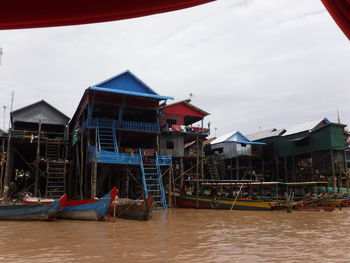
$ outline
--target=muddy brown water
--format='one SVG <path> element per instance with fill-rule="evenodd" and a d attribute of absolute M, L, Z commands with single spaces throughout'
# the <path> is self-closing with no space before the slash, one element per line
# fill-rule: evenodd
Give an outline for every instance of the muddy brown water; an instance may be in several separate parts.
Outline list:
<path fill-rule="evenodd" d="M 157 210 L 150 221 L 144 222 L 117 219 L 115 223 L 109 222 L 58 221 L 54 222 L 0 222 L 0 262 L 138 262 L 318 262 L 350 262 L 350 208 L 331 212 L 320 212 L 298 211 L 289 214 L 284 211 L 263 212 L 247 211 L 228 211 L 181 209 L 171 209 L 166 213 Z"/>

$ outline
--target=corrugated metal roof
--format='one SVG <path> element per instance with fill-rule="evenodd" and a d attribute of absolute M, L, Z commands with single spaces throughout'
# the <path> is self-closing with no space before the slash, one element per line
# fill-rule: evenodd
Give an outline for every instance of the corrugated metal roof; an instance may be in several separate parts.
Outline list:
<path fill-rule="evenodd" d="M 214 144 L 225 142 L 236 142 L 240 141 L 249 142 L 249 139 L 247 138 L 238 131 L 233 131 L 235 132 L 228 133 L 221 136 L 211 142 L 212 146 Z"/>
<path fill-rule="evenodd" d="M 60 111 L 44 100 L 36 102 L 11 112 L 10 115 L 12 123 L 18 121 L 32 122 L 36 123 L 40 121 L 44 123 L 52 124 L 65 125 L 69 122 L 69 117 L 64 114 Z"/>
<path fill-rule="evenodd" d="M 210 143 L 216 139 L 216 137 L 215 137 L 211 138 L 210 138 L 204 141 L 203 144 L 203 145 L 212 144 Z"/>
<path fill-rule="evenodd" d="M 246 136 L 250 141 L 254 141 L 263 139 L 272 137 L 279 136 L 284 132 L 286 131 L 285 129 L 281 129 L 271 128 L 272 129 L 268 129 L 253 133 Z"/>
<path fill-rule="evenodd" d="M 155 99 L 165 100 L 169 99 L 173 100 L 173 97 L 165 96 L 161 96 L 154 91 L 148 86 L 129 71 L 126 71 L 122 73 L 112 77 L 102 82 L 92 86 L 87 89 L 92 90 L 122 94 L 142 97 L 157 98 Z"/>
<path fill-rule="evenodd" d="M 314 121 L 309 121 L 302 123 L 294 125 L 288 129 L 287 130 L 282 136 L 285 136 L 302 132 L 307 131 L 312 131 L 316 129 L 314 128 L 319 128 L 325 125 L 322 125 L 322 122 L 326 122 L 324 123 L 327 124 L 331 122 L 326 118 L 322 118 L 324 119 L 312 120 Z M 320 127 L 318 127 L 319 125 Z"/>

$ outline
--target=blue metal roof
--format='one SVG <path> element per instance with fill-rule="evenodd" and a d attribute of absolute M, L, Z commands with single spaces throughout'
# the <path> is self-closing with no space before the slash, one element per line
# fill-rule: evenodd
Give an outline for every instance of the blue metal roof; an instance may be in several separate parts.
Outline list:
<path fill-rule="evenodd" d="M 234 142 L 239 143 L 247 144 L 262 145 L 266 145 L 266 143 L 262 142 L 258 142 L 248 141 L 244 141 L 238 140 Z"/>
<path fill-rule="evenodd" d="M 214 140 L 209 144 L 213 145 L 219 143 L 231 143 L 233 142 L 237 143 L 250 144 L 265 145 L 267 143 L 261 142 L 253 142 L 251 141 L 241 133 L 239 131 L 235 131 L 221 136 Z"/>
<path fill-rule="evenodd" d="M 126 71 L 118 75 L 112 77 L 102 82 L 92 86 L 87 89 L 92 90 L 122 94 L 136 96 L 153 98 L 163 100 L 171 99 L 172 100 L 175 98 L 167 96 L 162 96 L 158 94 L 129 71 Z"/>

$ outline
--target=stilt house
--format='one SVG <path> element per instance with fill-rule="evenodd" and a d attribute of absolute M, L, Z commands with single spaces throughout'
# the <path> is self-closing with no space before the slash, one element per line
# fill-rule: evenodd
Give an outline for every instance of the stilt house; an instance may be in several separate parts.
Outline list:
<path fill-rule="evenodd" d="M 346 159 L 344 129 L 345 125 L 331 122 L 326 118 L 318 120 L 311 121 L 295 125 L 288 129 L 287 132 L 278 138 L 278 148 L 277 152 L 278 156 L 281 160 L 280 164 L 283 164 L 285 181 L 300 181 L 325 180 L 333 183 L 333 188 L 345 186 L 348 182 L 349 176 L 348 170 L 346 164 Z"/>
<path fill-rule="evenodd" d="M 160 153 L 164 155 L 171 155 L 173 158 L 174 177 L 179 178 L 180 182 L 175 182 L 178 187 L 182 187 L 184 172 L 186 171 L 185 176 L 195 178 L 203 178 L 203 163 L 202 159 L 204 158 L 203 149 L 203 143 L 210 132 L 209 128 L 204 127 L 204 118 L 210 114 L 192 104 L 191 105 L 191 100 L 187 99 L 162 107 L 161 129 L 162 133 L 160 139 Z"/>
<path fill-rule="evenodd" d="M 115 185 L 119 188 L 120 196 L 138 199 L 143 196 L 147 198 L 151 193 L 157 205 L 164 208 L 166 207 L 164 191 L 161 174 L 161 167 L 171 165 L 171 157 L 158 155 L 159 151 L 160 125 L 160 102 L 174 98 L 159 95 L 129 71 L 120 74 L 86 89 L 71 122 L 71 126 L 73 137 L 73 155 L 76 165 L 73 179 L 71 183 L 71 193 L 78 193 L 82 197 L 93 197 L 106 193 Z"/>
<path fill-rule="evenodd" d="M 31 192 L 37 196 L 43 196 L 56 198 L 64 194 L 66 189 L 67 153 L 68 140 L 67 131 L 67 125 L 70 118 L 43 100 L 14 111 L 10 113 L 11 119 L 11 128 L 8 133 L 7 142 L 3 144 L 3 152 L 6 152 L 6 170 L 3 180 L 3 192 L 6 198 L 10 196 L 14 193 L 22 191 Z"/>
<path fill-rule="evenodd" d="M 218 159 L 219 163 L 221 179 L 240 180 L 246 180 L 248 179 L 253 180 L 260 179 L 263 167 L 262 162 L 262 146 L 266 144 L 262 142 L 255 142 L 251 141 L 241 133 L 238 130 L 221 136 L 211 142 L 210 154 L 214 156 Z"/>
<path fill-rule="evenodd" d="M 277 144 L 278 138 L 286 132 L 286 129 L 281 129 L 271 128 L 273 129 L 268 129 L 253 133 L 246 136 L 250 141 L 257 142 L 262 142 L 267 144 L 262 148 L 263 152 L 262 156 L 263 160 L 264 181 L 279 181 L 279 165 L 277 151 Z"/>

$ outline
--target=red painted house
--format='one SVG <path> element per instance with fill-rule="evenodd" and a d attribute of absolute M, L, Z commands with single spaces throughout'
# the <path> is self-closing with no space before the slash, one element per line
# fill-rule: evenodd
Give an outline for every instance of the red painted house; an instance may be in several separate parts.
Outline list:
<path fill-rule="evenodd" d="M 163 132 L 171 132 L 171 131 L 184 133 L 190 135 L 196 134 L 203 135 L 207 136 L 209 133 L 209 129 L 203 127 L 203 120 L 205 116 L 210 114 L 190 103 L 192 101 L 189 99 L 181 101 L 167 105 L 162 109 L 161 128 Z M 201 122 L 195 126 L 194 124 L 198 122 Z"/>
<path fill-rule="evenodd" d="M 209 113 L 191 104 L 191 100 L 189 99 L 164 106 L 161 110 L 161 126 L 160 147 L 160 154 L 162 155 L 166 154 L 173 157 L 173 166 L 175 175 L 181 175 L 183 172 L 188 170 L 190 176 L 199 177 L 203 174 L 203 167 L 199 164 L 204 156 L 203 151 L 203 143 L 209 134 L 209 128 L 204 128 L 204 119 Z M 192 147 L 191 150 L 186 148 Z"/>

